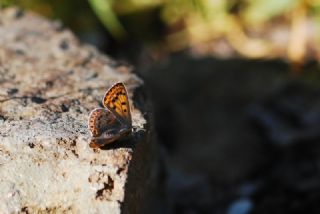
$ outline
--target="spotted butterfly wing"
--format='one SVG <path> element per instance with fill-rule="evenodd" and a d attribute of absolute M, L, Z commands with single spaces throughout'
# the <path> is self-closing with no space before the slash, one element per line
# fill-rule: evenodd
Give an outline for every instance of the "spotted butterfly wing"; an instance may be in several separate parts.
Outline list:
<path fill-rule="evenodd" d="M 116 116 L 110 111 L 108 109 L 98 108 L 93 110 L 90 114 L 89 119 L 89 129 L 91 133 L 92 136 L 90 144 L 89 143 L 90 147 L 95 148 L 111 143 L 120 138 L 125 136 L 131 132 L 131 129 L 129 129 L 122 124 L 118 121 Z"/>
<path fill-rule="evenodd" d="M 108 108 L 110 111 L 116 115 L 120 122 L 130 127 L 132 126 L 132 122 L 130 110 L 129 101 L 126 89 L 123 83 L 117 83 L 111 87 L 106 93 L 102 101 L 104 107 Z"/>
<path fill-rule="evenodd" d="M 91 133 L 92 137 L 99 137 L 106 131 L 111 129 L 111 130 L 119 128 L 120 124 L 116 117 L 113 113 L 106 109 L 100 108 L 96 108 L 90 113 L 89 118 L 89 129 Z"/>
<path fill-rule="evenodd" d="M 131 130 L 126 128 L 123 128 L 119 130 L 109 130 L 105 132 L 100 136 L 91 138 L 89 145 L 92 148 L 98 148 L 110 143 L 111 143 L 119 139 L 122 139 L 128 136 L 131 132 Z"/>

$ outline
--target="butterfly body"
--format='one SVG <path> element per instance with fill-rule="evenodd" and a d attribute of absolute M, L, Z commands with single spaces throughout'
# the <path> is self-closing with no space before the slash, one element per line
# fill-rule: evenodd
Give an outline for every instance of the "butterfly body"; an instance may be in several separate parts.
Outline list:
<path fill-rule="evenodd" d="M 92 111 L 89 116 L 89 129 L 92 136 L 90 144 L 89 143 L 90 147 L 95 148 L 100 147 L 113 142 L 117 140 L 121 139 L 127 136 L 131 133 L 132 129 L 132 122 L 128 97 L 127 92 L 123 83 L 117 83 L 108 90 L 103 98 L 102 103 L 105 108 L 97 108 Z"/>

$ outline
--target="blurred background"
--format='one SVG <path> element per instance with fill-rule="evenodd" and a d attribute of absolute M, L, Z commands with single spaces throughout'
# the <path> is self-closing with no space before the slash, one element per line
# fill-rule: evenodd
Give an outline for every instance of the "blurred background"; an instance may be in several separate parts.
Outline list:
<path fill-rule="evenodd" d="M 320 0 L 111 0 L 19 0 L 0 0 L 1 7 L 15 6 L 38 13 L 53 20 L 58 20 L 66 27 L 72 29 L 83 42 L 92 44 L 106 54 L 118 60 L 134 65 L 135 71 L 145 82 L 148 93 L 153 102 L 155 123 L 159 144 L 160 160 L 158 177 L 160 188 L 155 193 L 155 198 L 147 213 L 170 213 L 175 214 L 220 213 L 235 214 L 258 213 L 320 213 L 320 106 L 319 69 L 320 53 Z"/>

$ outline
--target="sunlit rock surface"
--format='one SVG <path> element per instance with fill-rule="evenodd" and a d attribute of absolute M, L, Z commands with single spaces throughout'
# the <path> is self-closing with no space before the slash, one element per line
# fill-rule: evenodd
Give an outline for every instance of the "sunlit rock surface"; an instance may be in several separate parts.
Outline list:
<path fill-rule="evenodd" d="M 138 213 L 144 203 L 144 197 L 150 184 L 149 173 L 152 162 L 153 145 L 151 141 L 148 120 L 147 103 L 140 94 L 134 92 L 144 83 L 132 73 L 131 69 L 116 62 L 98 52 L 94 47 L 81 44 L 69 30 L 63 28 L 58 22 L 50 22 L 34 14 L 10 8 L 0 11 L 0 213 L 102 213 Z M 120 81 L 126 84 L 132 104 L 132 112 L 134 132 L 130 139 L 115 143 L 105 148 L 93 150 L 88 145 L 90 134 L 87 128 L 88 116 L 91 110 L 101 105 L 101 100 L 106 90 L 113 84 Z M 137 106 L 145 111 L 140 111 Z"/>

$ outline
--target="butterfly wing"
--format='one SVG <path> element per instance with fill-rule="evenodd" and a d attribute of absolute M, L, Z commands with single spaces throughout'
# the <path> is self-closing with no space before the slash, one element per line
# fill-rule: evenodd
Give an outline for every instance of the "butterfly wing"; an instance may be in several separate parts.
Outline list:
<path fill-rule="evenodd" d="M 108 108 L 113 113 L 117 116 L 121 123 L 123 123 L 131 128 L 132 122 L 130 108 L 129 101 L 126 88 L 125 87 L 123 83 L 117 83 L 111 87 L 106 93 L 102 101 L 104 107 Z"/>
<path fill-rule="evenodd" d="M 128 127 L 124 127 L 119 130 L 113 130 L 111 129 L 103 133 L 102 134 L 101 136 L 97 137 L 93 137 L 90 141 L 89 146 L 92 148 L 98 148 L 110 143 L 111 143 L 119 139 L 122 139 L 126 137 L 131 133 L 131 129 L 126 128 Z"/>
<path fill-rule="evenodd" d="M 131 128 L 129 128 L 120 122 L 117 118 L 112 112 L 107 109 L 100 108 L 96 108 L 98 109 L 95 109 L 90 113 L 88 125 L 91 133 L 92 137 L 89 144 L 91 148 L 97 148 L 113 142 L 118 139 L 127 136 L 130 132 L 131 134 Z"/>
<path fill-rule="evenodd" d="M 126 89 L 123 83 L 117 83 L 108 90 L 105 95 L 102 102 L 106 109 L 100 108 L 95 109 L 90 113 L 89 120 L 89 127 L 92 137 L 90 143 L 90 147 L 95 148 L 100 147 L 113 142 L 130 134 L 132 126 L 132 122 L 128 97 Z"/>
<path fill-rule="evenodd" d="M 88 125 L 89 123 L 89 129 L 91 133 L 92 137 L 98 137 L 108 130 L 112 130 L 119 129 L 121 124 L 119 122 L 116 118 L 116 117 L 113 113 L 106 109 L 100 108 L 96 108 L 98 109 L 94 109 L 90 114 L 89 119 Z"/>

